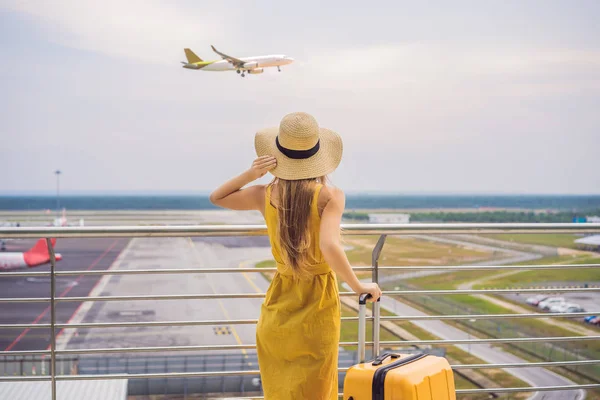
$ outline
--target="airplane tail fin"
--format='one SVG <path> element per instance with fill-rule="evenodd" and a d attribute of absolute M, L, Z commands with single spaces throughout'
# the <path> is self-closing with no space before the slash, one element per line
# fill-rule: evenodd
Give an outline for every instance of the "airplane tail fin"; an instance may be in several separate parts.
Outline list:
<path fill-rule="evenodd" d="M 39 239 L 34 246 L 23 254 L 24 259 L 27 265 L 31 267 L 34 266 L 49 262 L 50 260 L 50 256 L 47 244 L 46 239 Z M 56 243 L 56 239 L 52 237 L 51 242 L 52 247 L 54 248 Z M 57 260 L 62 259 L 61 255 L 55 254 Z"/>
<path fill-rule="evenodd" d="M 189 63 L 193 63 L 202 62 L 203 60 L 194 53 L 191 49 L 187 48 L 185 48 L 184 51 L 187 59 Z"/>
<path fill-rule="evenodd" d="M 39 239 L 31 249 L 30 249 L 25 253 L 36 254 L 44 254 L 49 256 L 48 250 L 47 243 L 46 239 Z M 51 242 L 52 246 L 54 247 L 56 243 L 56 239 L 52 237 Z"/>

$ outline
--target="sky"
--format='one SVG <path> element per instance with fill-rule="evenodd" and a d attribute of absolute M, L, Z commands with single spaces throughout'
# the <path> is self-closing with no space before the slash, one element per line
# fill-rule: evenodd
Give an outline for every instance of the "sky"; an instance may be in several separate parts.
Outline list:
<path fill-rule="evenodd" d="M 249 167 L 255 156 L 253 145 L 255 131 L 278 124 L 285 114 L 301 110 L 312 114 L 321 126 L 337 131 L 344 141 L 344 159 L 331 178 L 335 185 L 352 192 L 515 194 L 600 194 L 600 23 L 600 3 L 594 0 L 470 1 L 380 1 L 369 5 L 362 1 L 204 1 L 114 0 L 48 1 L 0 0 L 0 194 L 51 193 L 55 190 L 55 169 L 61 169 L 61 191 L 67 193 L 206 192 Z M 242 78 L 231 72 L 194 71 L 181 68 L 184 47 L 191 47 L 202 59 L 216 59 L 210 44 L 235 57 L 283 53 L 297 60 L 293 65 Z"/>

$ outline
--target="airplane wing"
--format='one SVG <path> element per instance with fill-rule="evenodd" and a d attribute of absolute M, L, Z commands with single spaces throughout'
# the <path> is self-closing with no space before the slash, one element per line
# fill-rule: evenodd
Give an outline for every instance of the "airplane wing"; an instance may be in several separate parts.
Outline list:
<path fill-rule="evenodd" d="M 241 60 L 234 57 L 232 57 L 218 51 L 215 47 L 211 45 L 212 50 L 220 56 L 225 60 L 226 60 L 232 64 L 236 67 L 241 67 L 243 66 L 245 62 Z"/>

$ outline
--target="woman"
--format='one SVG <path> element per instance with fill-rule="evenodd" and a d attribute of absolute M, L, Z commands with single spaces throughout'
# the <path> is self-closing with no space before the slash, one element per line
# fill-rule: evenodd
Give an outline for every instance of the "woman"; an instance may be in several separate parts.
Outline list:
<path fill-rule="evenodd" d="M 256 333 L 258 360 L 266 400 L 298 399 L 323 400 L 338 400 L 338 376 L 337 367 L 340 330 L 340 307 L 338 287 L 335 272 L 357 293 L 370 293 L 375 300 L 382 295 L 377 284 L 360 282 L 351 268 L 340 241 L 340 224 L 346 198 L 341 190 L 325 186 L 325 177 L 339 165 L 342 153 L 342 141 L 337 133 L 319 126 L 313 117 L 305 113 L 293 113 L 285 116 L 278 127 L 262 130 L 255 135 L 255 146 L 258 157 L 247 171 L 223 184 L 211 194 L 210 199 L 215 205 L 235 210 L 259 210 L 264 216 L 277 269 L 262 306 Z M 276 178 L 269 184 L 241 188 L 262 176 L 270 171 Z"/>

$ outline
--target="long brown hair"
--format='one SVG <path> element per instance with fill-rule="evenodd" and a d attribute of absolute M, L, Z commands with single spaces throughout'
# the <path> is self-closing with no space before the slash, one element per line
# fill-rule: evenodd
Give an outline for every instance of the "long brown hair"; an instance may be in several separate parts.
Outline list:
<path fill-rule="evenodd" d="M 277 186 L 278 199 L 277 203 L 278 215 L 278 234 L 281 247 L 283 260 L 292 270 L 295 276 L 300 277 L 305 273 L 304 267 L 307 263 L 308 250 L 311 244 L 310 225 L 311 208 L 316 188 L 318 182 L 325 183 L 325 177 L 299 180 L 292 180 L 276 179 L 270 184 Z"/>

